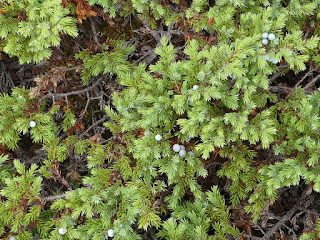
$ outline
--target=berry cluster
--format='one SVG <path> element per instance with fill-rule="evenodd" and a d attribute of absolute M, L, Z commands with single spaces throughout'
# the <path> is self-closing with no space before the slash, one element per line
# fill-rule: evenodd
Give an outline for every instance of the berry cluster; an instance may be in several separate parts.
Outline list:
<path fill-rule="evenodd" d="M 174 144 L 172 148 L 174 152 L 180 153 L 179 154 L 181 158 L 182 156 L 182 158 L 186 156 L 187 152 L 186 151 L 184 146 L 183 145 L 175 144 Z M 188 154 L 192 156 L 195 156 L 194 152 L 190 151 L 189 150 Z"/>
<path fill-rule="evenodd" d="M 269 43 L 268 38 L 271 42 L 272 41 L 276 39 L 276 35 L 273 34 L 275 33 L 269 33 L 265 32 L 263 33 L 262 34 L 262 41 L 261 41 L 263 45 L 267 45 Z"/>
<path fill-rule="evenodd" d="M 181 158 L 185 157 L 187 153 L 185 147 L 183 145 L 175 144 L 174 144 L 172 148 L 174 152 L 180 153 L 179 154 Z M 157 141 L 161 141 L 162 140 L 162 136 L 159 134 L 158 133 L 155 137 L 156 142 Z M 147 135 L 151 135 L 151 131 L 147 130 L 144 134 Z M 189 151 L 188 154 L 192 156 L 195 156 L 195 153 L 191 151 Z M 188 142 L 192 139 L 189 137 L 187 141 Z"/>
<path fill-rule="evenodd" d="M 262 35 L 262 43 L 263 45 L 267 45 L 269 42 L 268 40 L 272 41 L 276 39 L 276 38 L 275 34 L 271 33 L 270 34 L 266 32 L 265 31 Z"/>
<path fill-rule="evenodd" d="M 278 60 L 276 59 L 270 59 L 270 58 L 269 54 L 266 54 L 263 56 L 266 61 L 269 61 L 273 63 L 273 64 L 277 64 L 278 62 Z"/>
<path fill-rule="evenodd" d="M 263 33 L 262 34 L 262 41 L 261 41 L 263 45 L 267 45 L 269 43 L 269 39 L 271 41 L 276 41 L 279 39 L 277 38 L 276 37 L 274 33 L 270 33 L 270 34 L 266 32 L 265 32 Z M 270 58 L 269 54 L 265 54 L 267 55 L 264 55 L 264 59 L 267 61 L 269 61 L 273 63 L 273 64 L 277 64 L 278 62 L 278 60 L 276 59 L 270 59 Z"/>
<path fill-rule="evenodd" d="M 157 141 L 161 141 L 162 137 L 160 134 L 158 134 L 155 136 L 155 140 Z M 150 135 L 152 135 L 152 132 L 150 130 L 146 130 L 144 133 L 145 136 Z"/>

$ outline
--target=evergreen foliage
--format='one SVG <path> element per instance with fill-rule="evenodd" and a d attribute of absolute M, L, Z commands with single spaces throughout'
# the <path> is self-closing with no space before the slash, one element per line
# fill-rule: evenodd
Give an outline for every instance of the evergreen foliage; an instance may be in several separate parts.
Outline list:
<path fill-rule="evenodd" d="M 182 17 L 190 29 L 196 33 L 206 31 L 216 36 L 216 44 L 207 44 L 204 40 L 194 38 L 187 41 L 181 53 L 166 37 L 162 37 L 154 51 L 158 57 L 153 64 L 135 64 L 127 58 L 136 49 L 125 41 L 111 40 L 100 46 L 99 52 L 94 54 L 88 49 L 81 50 L 73 57 L 82 62 L 81 83 L 87 85 L 101 75 L 114 75 L 124 90 L 113 93 L 112 104 L 105 108 L 108 119 L 103 126 L 113 134 L 110 140 L 101 142 L 72 133 L 82 120 L 69 102 L 53 104 L 49 109 L 40 99 L 30 97 L 30 89 L 13 88 L 11 94 L 0 94 L 0 144 L 12 151 L 17 149 L 24 135 L 41 146 L 46 155 L 41 161 L 27 165 L 9 154 L 0 155 L 0 236 L 7 240 L 11 235 L 18 239 L 107 239 L 108 229 L 114 229 L 114 240 L 129 240 L 142 239 L 140 232 L 155 228 L 157 239 L 237 239 L 246 235 L 231 222 L 231 211 L 242 205 L 256 223 L 268 206 L 276 201 L 282 188 L 299 185 L 302 181 L 310 186 L 311 191 L 320 192 L 320 134 L 320 91 L 310 93 L 299 86 L 283 100 L 270 91 L 272 75 L 292 71 L 297 74 L 304 72 L 309 65 L 319 69 L 320 61 L 319 52 L 320 0 L 289 1 L 219 0 L 212 7 L 204 0 L 194 0 L 184 12 L 171 11 L 180 1 L 170 1 L 166 4 L 153 0 L 112 1 L 108 0 L 89 0 L 89 4 L 99 6 L 112 18 L 132 15 L 150 22 L 150 26 L 155 28 L 160 19 L 168 26 L 176 25 Z M 79 34 L 74 19 L 58 0 L 44 1 L 0 1 L 0 49 L 11 57 L 18 57 L 20 63 L 41 61 L 51 56 L 51 47 L 59 45 L 62 33 L 75 37 Z M 72 189 L 62 175 L 59 166 L 76 156 L 85 158 L 87 172 Z M 44 182 L 52 179 L 67 187 L 64 196 L 49 201 L 43 194 Z M 213 164 L 218 155 L 222 166 L 213 174 L 230 183 L 224 190 L 216 183 L 203 184 L 210 174 L 208 165 Z M 300 239 L 318 239 L 320 235 L 320 221 L 312 231 L 302 235 Z M 171 148 L 175 144 L 184 144 L 186 152 L 195 152 L 182 157 Z M 277 161 L 265 163 L 259 159 L 261 151 L 268 151 Z M 265 45 L 261 42 L 263 32 L 274 33 L 275 37 Z M 306 25 L 315 28 L 311 36 L 304 32 Z M 59 228 L 67 229 L 65 235 L 59 234 Z M 155 139 L 155 135 L 162 135 L 160 142 Z M 33 128 L 29 125 L 32 120 L 37 124 Z"/>
<path fill-rule="evenodd" d="M 60 43 L 60 38 L 59 34 L 67 34 L 73 37 L 78 35 L 75 19 L 67 15 L 69 14 L 69 9 L 61 7 L 61 0 L 42 0 L 14 1 L 11 0 L 7 1 L 0 1 L 0 8 L 1 9 L 0 20 L 1 24 L 0 29 L 0 35 L 1 39 L 0 49 L 11 57 L 18 56 L 20 64 L 33 61 L 38 63 L 42 60 L 51 56 L 51 46 L 58 46 Z"/>

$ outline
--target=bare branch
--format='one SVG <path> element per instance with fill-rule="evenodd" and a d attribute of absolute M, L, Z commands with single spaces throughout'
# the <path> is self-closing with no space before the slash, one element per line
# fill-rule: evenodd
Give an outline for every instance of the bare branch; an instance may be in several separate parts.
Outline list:
<path fill-rule="evenodd" d="M 86 93 L 87 97 L 87 101 L 84 109 L 81 114 L 80 113 L 79 119 L 83 119 L 83 117 L 84 117 L 86 113 L 91 99 L 90 100 L 89 92 Z"/>
<path fill-rule="evenodd" d="M 39 101 L 42 101 L 43 99 L 48 97 L 48 96 L 56 98 L 59 97 L 65 97 L 73 95 L 77 95 L 85 93 L 89 91 L 99 85 L 102 80 L 102 78 L 100 78 L 100 79 L 96 81 L 93 85 L 84 89 L 73 91 L 65 93 L 49 93 L 39 99 Z"/>
<path fill-rule="evenodd" d="M 306 90 L 313 86 L 320 77 L 320 74 L 319 74 L 314 78 L 313 79 L 310 83 L 309 83 L 306 85 L 304 89 Z"/>
<path fill-rule="evenodd" d="M 303 204 L 308 196 L 306 193 L 306 191 L 304 191 L 294 207 L 292 208 L 279 220 L 277 224 L 267 231 L 263 238 L 260 239 L 264 240 L 268 240 L 273 238 L 272 237 L 274 234 L 276 232 L 288 221 L 292 218 L 294 214 Z"/>
<path fill-rule="evenodd" d="M 90 24 L 91 24 L 91 28 L 93 35 L 94 41 L 99 48 L 101 47 L 101 45 L 98 38 L 96 29 L 94 21 L 93 22 L 92 18 L 89 18 Z"/>
<path fill-rule="evenodd" d="M 105 116 L 103 117 L 90 126 L 81 136 L 81 137 L 85 135 L 95 126 L 103 122 L 107 119 L 107 116 Z"/>
<path fill-rule="evenodd" d="M 272 86 L 270 90 L 272 92 L 283 92 L 287 93 L 292 92 L 296 90 L 294 87 L 288 87 L 280 85 L 276 86 Z M 309 94 L 312 94 L 313 92 L 314 91 L 306 90 L 305 88 L 305 92 Z"/>
<path fill-rule="evenodd" d="M 59 199 L 65 198 L 66 197 L 66 193 L 63 193 L 63 194 L 52 196 L 50 196 L 42 198 L 43 201 L 53 201 Z"/>
<path fill-rule="evenodd" d="M 295 86 L 296 89 L 307 77 L 312 75 L 314 70 L 315 69 L 310 66 L 310 69 L 309 70 L 301 79 Z"/>

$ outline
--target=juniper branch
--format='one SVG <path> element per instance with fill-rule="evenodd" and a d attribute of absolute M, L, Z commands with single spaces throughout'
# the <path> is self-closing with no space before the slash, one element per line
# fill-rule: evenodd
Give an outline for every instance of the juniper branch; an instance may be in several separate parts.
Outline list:
<path fill-rule="evenodd" d="M 313 69 L 311 66 L 309 70 L 301 79 L 295 86 L 296 89 L 305 79 L 313 74 L 314 69 Z"/>
<path fill-rule="evenodd" d="M 84 89 L 73 91 L 72 91 L 65 93 L 49 93 L 40 98 L 39 101 L 41 101 L 49 96 L 50 97 L 54 98 L 61 97 L 67 97 L 73 95 L 77 95 L 85 93 L 93 89 L 101 83 L 102 79 L 103 78 L 100 78 L 91 86 Z"/>
<path fill-rule="evenodd" d="M 66 193 L 63 193 L 63 194 L 52 196 L 50 196 L 42 198 L 43 201 L 53 201 L 59 199 L 65 198 L 66 197 Z"/>
<path fill-rule="evenodd" d="M 320 74 L 318 74 L 312 81 L 305 86 L 305 90 L 306 90 L 313 86 L 317 81 L 320 77 Z"/>
<path fill-rule="evenodd" d="M 291 209 L 279 220 L 277 224 L 267 231 L 263 238 L 260 239 L 265 240 L 271 239 L 275 232 L 277 232 L 285 223 L 291 219 L 296 211 L 299 210 L 300 206 L 302 206 L 304 202 L 305 202 L 308 195 L 307 196 L 306 192 L 305 190 L 297 202 L 297 204 Z"/>

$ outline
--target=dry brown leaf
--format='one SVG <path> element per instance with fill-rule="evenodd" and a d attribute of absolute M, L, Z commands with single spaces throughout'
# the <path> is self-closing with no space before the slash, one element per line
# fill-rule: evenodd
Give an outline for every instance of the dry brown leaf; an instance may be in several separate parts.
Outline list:
<path fill-rule="evenodd" d="M 31 91 L 29 93 L 30 98 L 33 99 L 39 96 L 40 96 L 40 87 L 38 86 L 31 88 Z"/>

